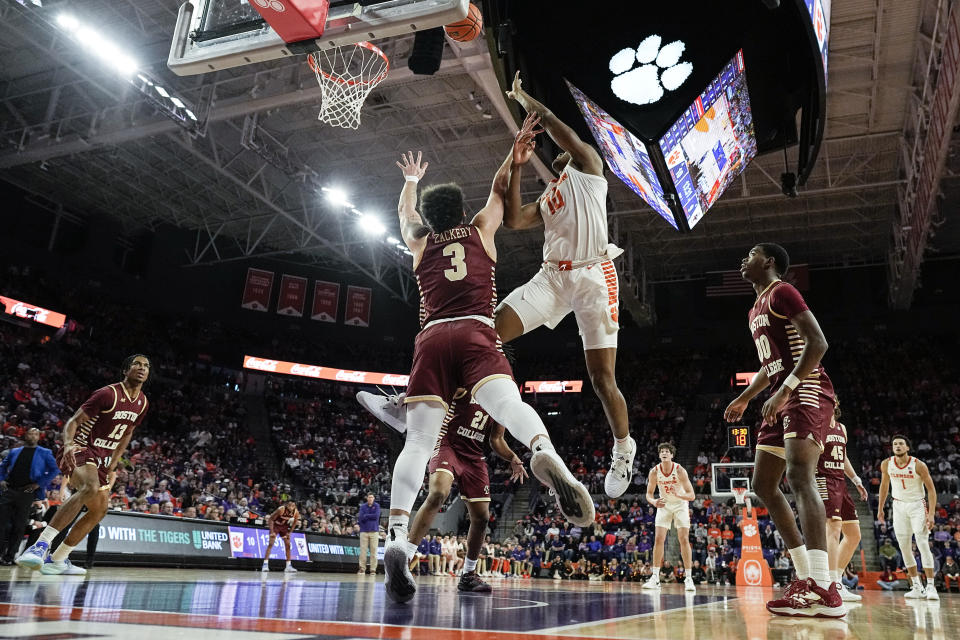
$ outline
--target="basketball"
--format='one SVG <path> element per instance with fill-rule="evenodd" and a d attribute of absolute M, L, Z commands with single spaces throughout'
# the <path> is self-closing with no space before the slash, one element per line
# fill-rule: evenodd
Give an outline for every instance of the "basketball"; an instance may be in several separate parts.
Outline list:
<path fill-rule="evenodd" d="M 482 15 L 478 7 L 474 4 L 470 3 L 467 16 L 461 20 L 444 26 L 444 29 L 448 36 L 457 41 L 462 42 L 466 42 L 471 41 L 479 35 L 483 24 Z"/>

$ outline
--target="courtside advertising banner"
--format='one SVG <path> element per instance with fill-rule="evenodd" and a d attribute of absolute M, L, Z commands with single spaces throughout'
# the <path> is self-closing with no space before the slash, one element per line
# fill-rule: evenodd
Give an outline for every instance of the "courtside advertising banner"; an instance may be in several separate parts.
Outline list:
<path fill-rule="evenodd" d="M 348 286 L 347 293 L 344 324 L 355 326 L 365 327 L 369 327 L 371 309 L 372 295 L 372 290 L 369 288 Z"/>
<path fill-rule="evenodd" d="M 336 322 L 339 299 L 340 284 L 323 281 L 315 281 L 311 319 L 326 322 Z"/>
<path fill-rule="evenodd" d="M 265 528 L 167 516 L 109 511 L 100 525 L 100 538 L 97 551 L 109 562 L 131 565 L 174 564 L 181 566 L 221 566 L 225 568 L 237 567 L 239 559 L 263 559 L 269 540 L 269 530 Z M 296 531 L 291 534 L 291 555 L 293 560 L 315 564 L 315 568 L 329 570 L 356 570 L 359 554 L 359 538 Z M 283 560 L 285 556 L 282 538 L 277 537 L 270 554 L 270 559 Z M 85 545 L 81 544 L 75 552 L 78 560 L 85 555 Z M 378 557 L 382 559 L 383 546 L 378 549 Z"/>
<path fill-rule="evenodd" d="M 277 307 L 277 313 L 282 315 L 302 317 L 304 312 L 307 286 L 307 280 L 306 278 L 284 274 L 281 280 L 280 292 Z"/>
<path fill-rule="evenodd" d="M 264 312 L 268 310 L 274 278 L 275 272 L 252 268 L 248 268 L 248 270 L 242 298 L 241 307 L 246 309 Z"/>

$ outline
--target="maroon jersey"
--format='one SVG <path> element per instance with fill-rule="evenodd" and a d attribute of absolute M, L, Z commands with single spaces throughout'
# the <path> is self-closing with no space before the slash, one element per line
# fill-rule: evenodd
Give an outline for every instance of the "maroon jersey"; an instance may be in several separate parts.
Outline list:
<path fill-rule="evenodd" d="M 146 414 L 148 407 L 147 397 L 142 391 L 135 397 L 130 397 L 121 383 L 115 383 L 97 390 L 80 408 L 90 418 L 79 426 L 74 437 L 75 444 L 79 447 L 88 449 L 99 458 L 105 460 L 110 459 L 123 437 L 141 424 Z"/>
<path fill-rule="evenodd" d="M 485 411 L 478 404 L 471 402 L 469 397 L 465 395 L 453 401 L 448 409 L 435 450 L 435 455 L 443 447 L 448 447 L 453 450 L 458 457 L 466 460 L 473 459 L 485 460 L 485 453 L 491 430 L 495 423 Z"/>
<path fill-rule="evenodd" d="M 479 229 L 471 225 L 460 225 L 439 233 L 430 233 L 426 239 L 426 245 L 420 262 L 415 270 L 421 300 L 420 311 L 421 328 L 433 320 L 471 316 L 480 316 L 492 319 L 497 301 L 496 280 L 496 263 L 487 253 L 483 245 Z"/>
<path fill-rule="evenodd" d="M 809 309 L 800 294 L 792 285 L 779 280 L 772 283 L 760 294 L 748 315 L 750 331 L 754 340 L 761 366 L 770 380 L 770 393 L 775 393 L 795 367 L 803 350 L 805 342 L 789 319 Z M 819 406 L 820 394 L 834 399 L 832 383 L 822 365 L 818 365 L 805 380 L 801 381 L 795 392 L 800 404 Z"/>
<path fill-rule="evenodd" d="M 273 513 L 273 520 L 275 528 L 279 529 L 290 530 L 293 526 L 299 515 L 298 510 L 294 509 L 292 512 L 288 512 L 285 507 L 280 507 Z"/>
<path fill-rule="evenodd" d="M 826 429 L 823 441 L 824 448 L 818 462 L 817 476 L 844 478 L 847 442 L 847 432 L 845 426 L 841 423 L 834 421 L 832 425 Z"/>

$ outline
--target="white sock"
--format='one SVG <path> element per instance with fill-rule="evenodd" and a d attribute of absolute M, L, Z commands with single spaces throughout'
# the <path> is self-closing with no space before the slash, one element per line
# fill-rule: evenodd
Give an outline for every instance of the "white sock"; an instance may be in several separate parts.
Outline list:
<path fill-rule="evenodd" d="M 659 566 L 655 566 L 651 568 L 652 572 L 651 580 L 659 581 L 660 573 L 660 568 Z"/>
<path fill-rule="evenodd" d="M 406 554 L 408 562 L 412 560 L 418 548 L 418 545 L 414 543 L 407 541 Z"/>
<path fill-rule="evenodd" d="M 396 528 L 403 529 L 408 529 L 409 517 L 408 515 L 390 515 L 388 519 L 388 531 Z"/>
<path fill-rule="evenodd" d="M 286 561 L 286 566 L 288 567 L 292 566 L 292 562 L 289 560 Z"/>
<path fill-rule="evenodd" d="M 482 385 L 475 395 L 476 401 L 494 420 L 502 425 L 512 436 L 525 445 L 532 448 L 533 440 L 539 436 L 548 436 L 546 428 L 536 411 L 529 405 L 523 402 L 516 385 L 512 380 L 505 378 L 495 378 Z M 554 448 L 548 437 L 537 439 L 535 450 Z"/>
<path fill-rule="evenodd" d="M 840 583 L 840 571 L 835 569 L 829 571 L 829 579 L 833 582 Z"/>
<path fill-rule="evenodd" d="M 809 577 L 813 579 L 820 588 L 828 589 L 831 583 L 830 577 L 828 555 L 825 550 L 809 549 L 807 554 L 809 565 Z"/>
<path fill-rule="evenodd" d="M 802 545 L 788 550 L 794 565 L 798 580 L 804 580 L 810 577 L 810 569 L 807 550 L 805 545 Z"/>
<path fill-rule="evenodd" d="M 911 577 L 911 581 L 913 585 L 919 588 L 922 588 L 922 584 L 918 574 L 918 576 Z"/>
<path fill-rule="evenodd" d="M 59 530 L 49 525 L 47 525 L 42 532 L 39 537 L 37 542 L 44 542 L 48 544 L 51 544 L 55 537 L 59 534 Z"/>
<path fill-rule="evenodd" d="M 615 442 L 612 450 L 621 452 L 628 453 L 630 449 L 631 439 L 629 433 L 626 437 L 622 438 L 615 438 Z"/>
<path fill-rule="evenodd" d="M 62 562 L 66 560 L 75 547 L 68 545 L 65 543 L 61 543 L 61 545 L 52 553 L 51 557 L 54 562 Z"/>
<path fill-rule="evenodd" d="M 479 559 L 473 559 L 467 558 L 464 563 L 464 567 L 463 569 L 464 573 L 468 573 L 475 570 Z"/>
<path fill-rule="evenodd" d="M 391 508 L 410 512 L 423 483 L 424 473 L 437 441 L 446 412 L 442 406 L 426 402 L 415 402 L 408 409 L 407 431 L 404 447 L 397 459 L 392 472 Z M 402 527 L 406 528 L 409 517 L 404 517 Z M 390 527 L 394 527 L 392 515 Z"/>

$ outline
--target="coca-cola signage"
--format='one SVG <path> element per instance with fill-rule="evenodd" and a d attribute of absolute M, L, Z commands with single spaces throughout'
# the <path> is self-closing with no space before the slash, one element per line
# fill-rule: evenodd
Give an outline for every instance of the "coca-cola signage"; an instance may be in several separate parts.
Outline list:
<path fill-rule="evenodd" d="M 524 385 L 524 393 L 581 393 L 583 384 L 582 380 L 565 380 L 563 381 L 527 381 Z"/>
<path fill-rule="evenodd" d="M 2 303 L 6 314 L 35 322 L 56 328 L 62 328 L 66 321 L 66 315 L 4 296 L 0 296 L 0 303 Z"/>
<path fill-rule="evenodd" d="M 254 370 L 285 374 L 318 379 L 365 384 L 389 385 L 399 387 L 406 387 L 410 377 L 406 375 L 346 370 L 315 365 L 273 360 L 246 355 L 244 359 L 244 368 Z"/>

